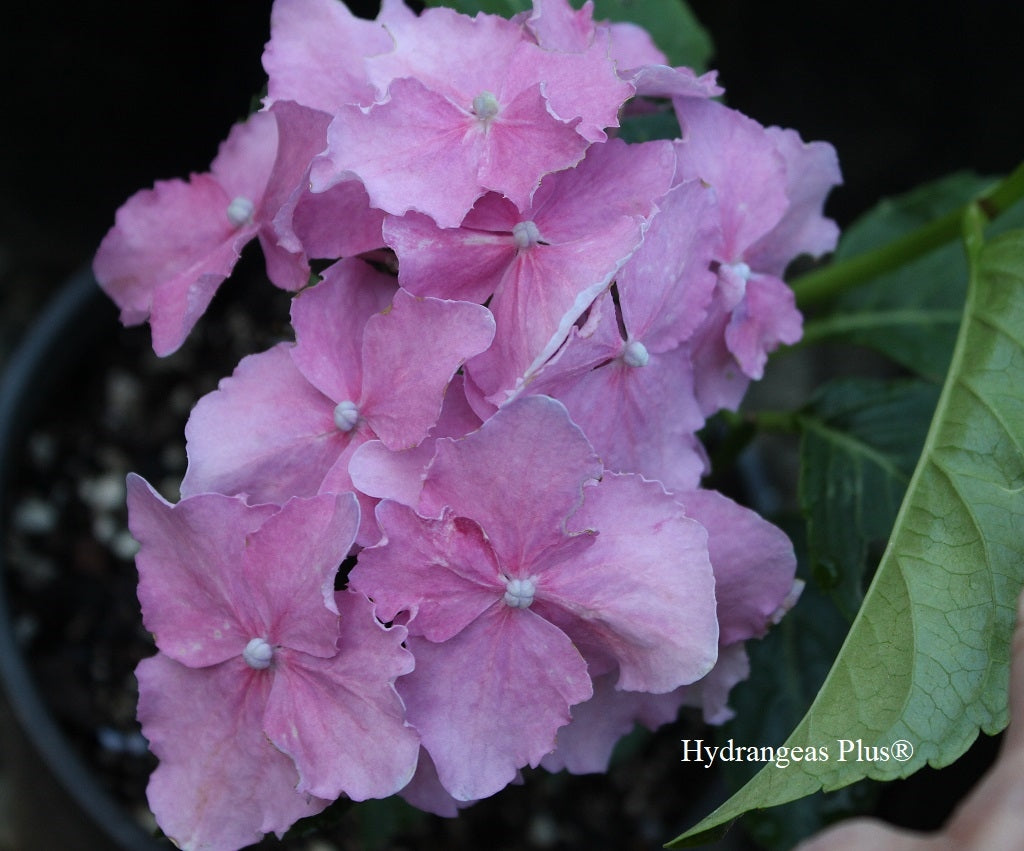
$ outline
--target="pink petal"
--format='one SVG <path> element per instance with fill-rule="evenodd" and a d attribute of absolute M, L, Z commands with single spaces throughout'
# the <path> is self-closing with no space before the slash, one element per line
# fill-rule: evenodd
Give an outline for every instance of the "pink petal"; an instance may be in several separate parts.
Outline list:
<path fill-rule="evenodd" d="M 242 248 L 254 235 L 257 229 L 252 225 L 235 228 L 226 215 L 231 199 L 211 175 L 195 175 L 189 183 L 178 180 L 157 182 L 152 190 L 140 191 L 118 210 L 115 225 L 102 241 L 93 265 L 97 280 L 121 310 L 121 322 L 130 326 L 151 319 L 154 352 L 164 357 L 177 349 L 208 305 L 220 285 L 233 268 Z"/>
<path fill-rule="evenodd" d="M 189 465 L 180 489 L 184 496 L 209 491 L 246 494 L 251 501 L 283 504 L 292 496 L 310 496 L 317 493 L 324 476 L 347 445 L 351 436 L 339 431 L 333 419 L 334 402 L 315 389 L 296 368 L 291 358 L 292 345 L 283 342 L 266 352 L 244 358 L 231 376 L 222 380 L 217 390 L 203 397 L 194 408 L 185 429 Z"/>
<path fill-rule="evenodd" d="M 517 91 L 539 81 L 534 67 L 532 77 L 515 72 L 514 61 L 518 50 L 533 48 L 530 56 L 536 56 L 536 46 L 524 42 L 520 26 L 498 15 L 482 14 L 472 17 L 445 7 L 427 8 L 418 17 L 406 14 L 398 3 L 382 9 L 381 18 L 394 40 L 394 50 L 369 60 L 367 64 L 372 79 L 383 93 L 397 78 L 417 78 L 426 86 L 468 109 L 473 97 L 484 89 L 500 96 L 507 87 Z"/>
<path fill-rule="evenodd" d="M 384 215 L 381 211 L 371 208 L 369 198 L 362 183 L 354 179 L 342 180 L 320 193 L 306 192 L 297 199 L 291 221 L 292 229 L 309 257 L 327 259 L 356 256 L 383 246 L 382 227 Z"/>
<path fill-rule="evenodd" d="M 401 289 L 395 295 L 390 310 L 372 316 L 367 322 L 363 337 L 363 385 L 359 409 L 374 432 L 389 449 L 398 450 L 414 447 L 420 443 L 439 418 L 445 389 L 453 375 L 466 359 L 486 349 L 494 336 L 494 321 L 488 309 L 476 304 L 416 297 Z"/>
<path fill-rule="evenodd" d="M 481 135 L 476 118 L 458 108 L 442 95 L 432 92 L 416 79 L 397 79 L 391 86 L 389 101 L 376 105 L 367 113 L 351 106 L 339 111 L 329 130 L 329 145 L 325 159 L 314 163 L 311 178 L 313 191 L 322 191 L 337 182 L 339 176 L 357 175 L 366 187 L 372 206 L 398 216 L 412 209 L 429 215 L 444 227 L 456 227 L 484 190 L 478 178 L 479 165 L 477 140 Z"/>
<path fill-rule="evenodd" d="M 216 664 L 239 655 L 263 624 L 258 612 L 252 604 L 242 562 L 248 538 L 275 510 L 273 506 L 247 507 L 242 500 L 216 494 L 201 494 L 171 506 L 142 479 L 132 473 L 127 480 L 130 531 L 141 546 L 136 558 L 139 575 L 138 594 L 146 627 L 157 636 L 158 647 L 169 656 L 186 665 L 198 667 Z"/>
<path fill-rule="evenodd" d="M 565 404 L 575 422 L 584 430 L 608 470 L 640 473 L 649 478 L 659 480 L 669 489 L 695 488 L 705 471 L 705 456 L 694 434 L 705 423 L 694 394 L 691 365 L 688 352 L 681 347 L 663 353 L 651 352 L 645 366 L 630 366 L 619 356 L 584 375 L 573 383 L 549 388 L 549 392 Z"/>
<path fill-rule="evenodd" d="M 720 233 L 717 226 L 713 193 L 699 181 L 687 181 L 678 185 L 658 201 L 659 209 L 645 235 L 643 244 L 619 272 L 616 280 L 624 325 L 631 338 L 640 339 L 650 351 L 659 352 L 673 348 L 693 334 L 705 314 L 714 290 L 716 278 L 710 267 L 719 247 Z"/>
<path fill-rule="evenodd" d="M 536 220 L 544 236 L 555 242 L 581 241 L 589 235 L 596 249 L 608 240 L 603 231 L 614 231 L 617 218 L 650 220 L 657 209 L 658 201 L 671 188 L 676 169 L 676 157 L 672 144 L 664 140 L 630 145 L 615 138 L 604 144 L 591 146 L 584 161 L 572 170 L 553 175 L 541 184 L 526 215 Z"/>
<path fill-rule="evenodd" d="M 700 522 L 708 530 L 708 547 L 715 578 L 722 646 L 764 635 L 772 622 L 773 615 L 787 597 L 793 585 L 796 563 L 792 544 L 786 535 L 755 512 L 739 505 L 718 492 L 706 490 L 675 494 L 685 506 L 686 513 Z"/>
<path fill-rule="evenodd" d="M 592 43 L 596 29 L 593 19 L 593 9 L 591 4 L 586 4 L 580 9 L 575 9 L 565 0 L 536 0 L 533 5 L 533 9 L 526 21 L 526 29 L 533 35 L 540 46 L 548 50 L 570 52 L 584 51 Z"/>
<path fill-rule="evenodd" d="M 356 544 L 361 547 L 373 545 L 380 539 L 380 532 L 374 514 L 377 500 L 357 491 L 352 481 L 349 471 L 352 457 L 364 443 L 372 439 L 373 433 L 366 424 L 362 423 L 348 434 L 348 441 L 334 462 L 325 472 L 318 493 L 343 493 L 355 491 L 360 513 L 359 530 L 356 537 Z"/>
<path fill-rule="evenodd" d="M 714 580 L 707 552 L 707 535 L 699 523 L 685 516 L 681 506 L 658 484 L 634 475 L 606 474 L 599 484 L 586 488 L 584 505 L 570 521 L 573 528 L 598 531 L 593 545 L 572 559 L 545 573 L 537 587 L 534 609 L 563 628 L 587 656 L 589 647 L 615 658 L 620 666 L 619 689 L 663 693 L 696 680 L 708 672 L 716 661 L 718 640 Z"/>
<path fill-rule="evenodd" d="M 798 341 L 802 335 L 802 316 L 795 306 L 795 297 L 791 288 L 783 280 L 767 275 L 754 275 L 746 284 L 744 301 L 734 310 L 725 332 L 726 344 L 745 374 L 756 381 L 762 377 L 768 354 L 781 343 L 792 344 Z"/>
<path fill-rule="evenodd" d="M 619 126 L 618 114 L 621 107 L 635 92 L 633 85 L 619 77 L 611 57 L 611 34 L 603 27 L 595 30 L 591 43 L 585 49 L 571 53 L 544 51 L 539 67 L 543 69 L 544 90 L 552 113 L 565 122 L 580 122 L 575 125 L 576 132 L 591 142 L 604 142 L 607 138 L 604 128 Z"/>
<path fill-rule="evenodd" d="M 147 792 L 150 807 L 163 831 L 180 847 L 230 851 L 257 842 L 269 831 L 281 836 L 298 819 L 320 812 L 330 802 L 297 792 L 298 774 L 292 760 L 271 745 L 262 729 L 263 710 L 272 679 L 265 672 L 252 670 L 239 659 L 198 670 L 184 667 L 161 653 L 138 664 L 139 698 L 138 718 L 151 749 L 161 762 L 151 777 Z"/>
<path fill-rule="evenodd" d="M 729 316 L 724 310 L 720 293 L 716 292 L 704 323 L 687 345 L 691 354 L 696 395 L 703 414 L 707 417 L 722 409 L 737 410 L 750 382 L 749 376 L 744 373 L 727 347 L 725 337 Z"/>
<path fill-rule="evenodd" d="M 378 23 L 355 18 L 345 4 L 333 0 L 275 0 L 271 15 L 271 37 L 263 54 L 263 65 L 268 75 L 268 106 L 275 101 L 290 100 L 332 114 L 343 104 L 366 104 L 374 102 L 375 91 L 366 76 L 363 61 L 365 57 L 392 50 L 393 44 L 385 29 Z"/>
<path fill-rule="evenodd" d="M 455 299 L 483 303 L 493 294 L 507 268 L 515 261 L 516 248 L 511 230 L 520 219 L 519 211 L 504 197 L 489 193 L 478 200 L 460 228 L 439 228 L 429 217 L 411 212 L 401 217 L 387 216 L 383 230 L 385 242 L 394 250 L 399 260 L 399 279 L 403 287 L 416 295 Z"/>
<path fill-rule="evenodd" d="M 634 85 L 637 95 L 642 97 L 688 99 L 692 98 L 701 99 L 716 97 L 723 94 L 724 90 L 717 83 L 717 72 L 711 71 L 699 76 L 692 69 L 685 67 L 669 67 L 662 62 L 645 62 L 635 65 L 620 64 L 620 68 L 629 69 L 622 75 Z"/>
<path fill-rule="evenodd" d="M 439 645 L 413 636 L 408 643 L 418 662 L 415 672 L 399 682 L 399 691 L 406 703 L 409 721 L 418 731 L 436 766 L 440 782 L 455 799 L 466 801 L 490 796 L 515 779 L 518 768 L 536 764 L 555 747 L 556 731 L 570 720 L 570 707 L 590 697 L 592 689 L 585 662 L 564 633 L 529 610 L 500 606 L 489 610 L 455 637 Z"/>
<path fill-rule="evenodd" d="M 336 654 L 337 611 L 335 605 L 334 585 L 339 566 L 350 550 L 359 524 L 359 510 L 353 493 L 324 495 L 306 499 L 292 498 L 249 537 L 242 557 L 251 595 L 268 629 L 263 638 L 311 656 L 329 658 Z"/>
<path fill-rule="evenodd" d="M 613 749 L 620 738 L 633 730 L 638 721 L 652 730 L 675 719 L 684 697 L 680 690 L 662 694 L 622 691 L 615 688 L 616 676 L 613 672 L 594 678 L 594 695 L 590 700 L 573 707 L 571 723 L 558 731 L 558 747 L 543 759 L 542 765 L 553 773 L 564 769 L 576 774 L 607 772 Z"/>
<path fill-rule="evenodd" d="M 474 519 L 484 528 L 498 556 L 509 569 L 531 564 L 537 555 L 549 546 L 553 536 L 559 540 L 564 533 L 565 519 L 580 503 L 583 483 L 601 476 L 601 466 L 585 436 L 570 419 L 563 405 L 548 397 L 530 396 L 511 402 L 483 424 L 479 430 L 460 440 L 438 439 L 435 458 L 428 470 L 420 507 L 423 514 L 437 516 L 443 506 L 450 506 L 456 515 Z"/>
<path fill-rule="evenodd" d="M 378 545 L 363 550 L 349 577 L 350 587 L 375 600 L 380 618 L 390 622 L 403 610 L 411 614 L 409 625 L 412 634 L 425 636 L 432 641 L 446 641 L 462 630 L 486 610 L 501 603 L 506 585 L 500 574 L 502 568 L 479 526 L 473 521 L 446 513 L 441 520 L 424 519 L 407 507 L 385 500 L 377 506 L 377 516 L 385 538 Z"/>
<path fill-rule="evenodd" d="M 220 146 L 216 157 L 211 164 L 210 172 L 216 179 L 230 199 L 240 196 L 248 198 L 257 208 L 261 206 L 268 181 L 274 168 L 278 152 L 278 124 L 274 115 L 258 111 L 234 126 L 226 139 Z"/>
<path fill-rule="evenodd" d="M 363 377 L 363 339 L 364 329 L 370 317 L 388 307 L 396 291 L 394 279 L 380 272 L 361 260 L 343 259 L 324 270 L 321 283 L 299 294 L 292 302 L 291 314 L 297 342 L 290 354 L 297 368 L 308 381 L 335 404 L 346 400 L 356 402 L 361 398 Z"/>
<path fill-rule="evenodd" d="M 413 806 L 436 815 L 449 818 L 456 817 L 461 809 L 471 805 L 473 801 L 459 801 L 452 797 L 441 784 L 429 752 L 421 748 L 419 759 L 415 774 L 409 784 L 400 791 L 401 797 Z"/>
<path fill-rule="evenodd" d="M 102 241 L 94 262 L 94 271 L 100 284 L 121 310 L 121 321 L 128 325 L 150 320 L 154 351 L 161 356 L 175 352 L 209 304 L 218 287 L 230 273 L 244 246 L 257 232 L 256 218 L 234 222 L 229 216 L 229 204 L 241 195 L 254 212 L 260 207 L 277 149 L 277 129 L 273 116 L 258 113 L 234 127 L 222 145 L 209 174 L 193 175 L 188 184 L 180 180 L 157 182 L 152 190 L 139 191 L 117 213 L 115 225 Z"/>
<path fill-rule="evenodd" d="M 804 143 L 795 131 L 771 127 L 766 130 L 786 162 L 787 189 L 790 205 L 782 219 L 771 232 L 748 250 L 746 256 L 751 266 L 759 271 L 781 277 L 787 265 L 801 253 L 817 257 L 835 248 L 838 237 L 838 228 L 834 221 L 824 218 L 822 211 L 826 197 L 833 187 L 841 184 L 842 180 L 835 149 L 826 142 Z"/>
<path fill-rule="evenodd" d="M 747 679 L 750 673 L 749 660 L 742 641 L 721 647 L 716 665 L 705 677 L 693 684 L 680 689 L 675 693 L 683 699 L 683 705 L 690 706 L 701 709 L 706 724 L 722 724 L 734 717 L 735 713 L 728 705 L 729 694 L 734 686 Z"/>
<path fill-rule="evenodd" d="M 470 408 L 465 395 L 462 375 L 457 373 L 446 391 L 440 418 L 426 439 L 415 448 L 398 452 L 391 451 L 379 440 L 369 441 L 360 445 L 352 456 L 348 469 L 354 487 L 363 493 L 376 498 L 387 498 L 411 507 L 418 506 L 426 469 L 434 454 L 434 440 L 443 437 L 462 437 L 481 426 L 481 420 Z"/>
<path fill-rule="evenodd" d="M 343 793 L 354 800 L 387 797 L 406 785 L 413 775 L 419 750 L 419 737 L 404 721 L 404 708 L 393 686 L 396 678 L 413 670 L 413 656 L 401 646 L 406 633 L 403 627 L 384 628 L 374 617 L 372 603 L 355 593 L 340 592 L 337 605 L 341 613 L 337 655 L 326 660 L 281 650 L 282 657 L 267 704 L 265 728 L 271 742 L 294 759 L 301 778 L 298 788 L 314 795 L 334 799 Z"/>
<path fill-rule="evenodd" d="M 331 119 L 328 114 L 286 100 L 274 104 L 270 111 L 277 123 L 278 139 L 277 155 L 262 202 L 260 240 L 266 263 L 268 276 L 276 286 L 295 292 L 308 284 L 310 271 L 306 252 L 292 229 L 292 217 L 296 203 L 308 185 L 308 173 L 311 159 L 326 147 L 326 129 Z"/>
<path fill-rule="evenodd" d="M 712 187 L 719 203 L 718 214 L 723 240 L 721 261 L 735 262 L 741 259 L 745 250 L 777 225 L 785 213 L 789 203 L 786 193 L 786 163 L 765 128 L 752 119 L 717 102 L 698 98 L 676 100 L 676 108 L 683 130 L 683 141 L 678 146 L 679 176 L 685 179 L 699 178 Z"/>
<path fill-rule="evenodd" d="M 610 55 L 620 73 L 627 69 L 633 69 L 649 65 L 665 65 L 668 59 L 655 44 L 651 35 L 646 29 L 630 22 L 609 22 L 605 24 L 611 34 L 611 46 Z"/>

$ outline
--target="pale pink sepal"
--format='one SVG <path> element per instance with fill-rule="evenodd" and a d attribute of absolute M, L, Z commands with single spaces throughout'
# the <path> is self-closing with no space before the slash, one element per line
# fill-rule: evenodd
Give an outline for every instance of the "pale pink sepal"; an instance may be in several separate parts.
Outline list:
<path fill-rule="evenodd" d="M 135 559 L 139 574 L 138 594 L 145 626 L 158 637 L 160 649 L 179 662 L 195 667 L 212 665 L 240 655 L 247 642 L 263 627 L 255 613 L 246 604 L 251 599 L 248 584 L 240 568 L 248 538 L 278 509 L 270 505 L 249 508 L 243 501 L 213 493 L 172 505 L 165 500 L 142 478 L 132 473 L 127 480 L 129 528 L 141 547 Z"/>
<path fill-rule="evenodd" d="M 419 510 L 427 516 L 438 516 L 446 505 L 458 516 L 472 518 L 484 528 L 496 551 L 510 565 L 527 565 L 564 534 L 566 518 L 581 503 L 583 482 L 598 479 L 603 469 L 588 440 L 569 417 L 563 404 L 547 397 L 533 396 L 515 400 L 487 421 L 477 431 L 460 440 L 438 439 L 435 457 L 428 469 Z M 543 487 L 536 487 L 527 472 L 543 471 Z"/>
<path fill-rule="evenodd" d="M 575 774 L 598 773 L 607 771 L 613 750 L 617 742 L 639 723 L 653 730 L 674 720 L 683 701 L 682 689 L 662 694 L 624 691 L 614 688 L 617 675 L 614 671 L 594 678 L 594 694 L 591 699 L 572 708 L 572 722 L 559 730 L 556 749 L 542 760 L 542 767 L 553 772 L 565 770 Z"/>
<path fill-rule="evenodd" d="M 744 507 L 716 491 L 702 489 L 674 495 L 684 506 L 688 515 L 694 517 L 707 529 L 710 558 L 715 577 L 722 646 L 751 638 L 763 636 L 773 622 L 773 616 L 787 598 L 793 586 L 796 567 L 793 545 L 785 533 L 752 510 Z"/>
<path fill-rule="evenodd" d="M 375 89 L 368 79 L 364 66 L 365 57 L 391 50 L 394 44 L 381 23 L 356 18 L 345 4 L 332 0 L 275 0 L 271 14 L 271 37 L 264 50 L 263 65 L 268 75 L 267 105 L 283 100 L 290 100 L 332 114 L 344 104 L 370 104 L 375 98 Z"/>
<path fill-rule="evenodd" d="M 589 698 L 593 692 L 586 664 L 566 634 L 528 609 L 514 609 L 498 602 L 456 636 L 440 645 L 418 637 L 409 637 L 410 648 L 417 660 L 417 671 L 398 682 L 399 691 L 406 703 L 409 721 L 418 730 L 434 762 L 442 785 L 456 800 L 469 801 L 490 796 L 514 780 L 521 766 L 536 766 L 555 746 L 557 729 L 570 721 L 569 707 Z"/>
<path fill-rule="evenodd" d="M 222 379 L 217 390 L 201 398 L 193 409 L 185 430 L 189 464 L 180 488 L 183 496 L 209 491 L 246 495 L 251 502 L 283 503 L 292 495 L 308 496 L 317 493 L 326 472 L 348 444 L 350 436 L 339 431 L 333 419 L 334 402 L 315 388 L 297 369 L 291 357 L 291 344 L 282 343 L 267 351 L 244 358 L 229 378 Z"/>
<path fill-rule="evenodd" d="M 583 506 L 570 520 L 570 529 L 597 530 L 593 545 L 546 573 L 538 584 L 535 608 L 563 628 L 586 655 L 591 646 L 600 654 L 614 657 L 620 668 L 617 688 L 662 693 L 699 679 L 709 671 L 716 660 L 719 630 L 716 614 L 715 581 L 707 549 L 707 533 L 699 523 L 689 518 L 658 482 L 645 481 L 641 476 L 608 474 L 599 483 L 586 488 Z"/>
<path fill-rule="evenodd" d="M 294 759 L 300 775 L 299 789 L 313 795 L 334 799 L 344 794 L 354 800 L 387 797 L 405 786 L 414 774 L 419 748 L 419 737 L 405 722 L 404 707 L 394 687 L 395 680 L 413 670 L 415 660 L 402 644 L 407 632 L 403 626 L 384 627 L 375 617 L 373 603 L 353 591 L 337 593 L 338 623 L 336 655 L 322 663 L 289 651 L 287 664 L 282 664 L 269 697 L 264 724 L 269 740 Z"/>
<path fill-rule="evenodd" d="M 148 781 L 147 794 L 149 805 L 164 833 L 185 851 L 229 851 L 258 842 L 267 832 L 281 836 L 298 819 L 318 813 L 331 802 L 296 791 L 298 775 L 293 761 L 270 743 L 262 729 L 263 706 L 270 688 L 270 679 L 249 668 L 239 657 L 202 670 L 189 668 L 160 653 L 139 663 L 135 673 L 139 683 L 138 717 L 150 748 L 161 761 Z"/>

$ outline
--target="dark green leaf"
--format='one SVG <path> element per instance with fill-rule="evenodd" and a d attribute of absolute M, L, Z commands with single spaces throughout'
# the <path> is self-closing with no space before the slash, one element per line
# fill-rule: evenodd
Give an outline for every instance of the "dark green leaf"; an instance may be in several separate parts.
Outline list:
<path fill-rule="evenodd" d="M 920 375 L 939 382 L 945 374 L 959 324 L 968 273 L 961 246 L 956 241 L 842 295 L 828 317 L 807 323 L 806 343 L 821 339 L 841 340 L 873 348 Z M 835 262 L 875 249 L 966 203 L 993 182 L 968 173 L 959 173 L 918 188 L 904 196 L 885 200 L 846 230 L 835 255 Z"/>
<path fill-rule="evenodd" d="M 509 17 L 532 8 L 531 0 L 446 0 L 446 2 L 439 2 L 435 0 L 430 0 L 425 5 L 430 6 L 445 6 L 467 15 L 474 16 L 479 13 L 495 14 L 504 17 Z"/>
<path fill-rule="evenodd" d="M 622 120 L 618 136 L 627 142 L 637 143 L 661 139 L 675 139 L 680 137 L 680 127 L 674 112 L 666 110 L 662 111 L 625 116 Z"/>
<path fill-rule="evenodd" d="M 821 587 L 831 591 L 848 622 L 854 618 L 863 598 L 863 581 L 869 562 L 869 547 L 887 540 L 922 445 L 938 398 L 937 386 L 917 381 L 846 380 L 825 385 L 801 416 L 800 503 L 807 522 L 808 549 L 812 575 Z"/>

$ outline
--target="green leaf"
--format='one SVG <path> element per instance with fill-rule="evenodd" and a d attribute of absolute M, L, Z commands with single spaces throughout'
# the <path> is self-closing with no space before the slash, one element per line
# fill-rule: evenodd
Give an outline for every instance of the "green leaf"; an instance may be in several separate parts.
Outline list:
<path fill-rule="evenodd" d="M 686 65 L 699 73 L 705 70 L 714 51 L 711 38 L 684 0 L 594 0 L 594 19 L 634 23 L 646 29 L 652 36 L 656 44 L 667 56 L 671 65 Z M 532 8 L 531 0 L 448 0 L 444 2 L 428 0 L 427 6 L 448 6 L 464 14 L 475 15 L 481 12 L 509 17 Z M 578 0 L 573 5 L 577 7 L 582 5 Z"/>
<path fill-rule="evenodd" d="M 1024 340 L 1024 231 L 1011 231 L 979 249 L 971 242 L 971 281 L 953 357 L 924 448 L 899 513 L 890 542 L 861 609 L 820 693 L 786 744 L 829 748 L 829 761 L 804 762 L 781 771 L 770 764 L 713 813 L 669 845 L 689 844 L 751 809 L 774 806 L 818 791 L 841 788 L 865 777 L 884 780 L 906 777 L 926 764 L 942 768 L 961 756 L 979 732 L 996 733 L 1006 725 L 1009 651 L 1017 595 L 1024 577 Z M 840 739 L 861 744 L 861 751 L 907 742 L 914 748 L 908 760 L 839 758 Z"/>
<path fill-rule="evenodd" d="M 905 367 L 930 380 L 941 381 L 946 372 L 959 324 L 967 277 L 966 263 L 959 242 L 950 238 L 924 254 L 843 293 L 826 316 L 806 322 L 803 343 L 827 340 L 848 342 L 873 348 Z M 847 229 L 832 261 L 837 264 L 867 256 L 871 251 L 891 246 L 897 238 L 912 235 L 938 223 L 981 194 L 992 194 L 995 181 L 962 171 L 920 187 L 898 198 L 886 199 Z M 1013 202 L 1014 192 L 1009 190 L 993 207 L 998 209 L 999 219 L 988 228 L 989 236 L 1024 225 L 1024 204 Z M 1014 191 L 1021 177 L 1015 174 L 998 185 Z"/>
<path fill-rule="evenodd" d="M 679 138 L 681 134 L 679 123 L 673 110 L 666 109 L 654 112 L 631 115 L 622 116 L 618 137 L 630 143 L 637 143 L 662 139 L 670 140 Z"/>
<path fill-rule="evenodd" d="M 961 246 L 954 241 L 844 294 L 825 318 L 807 322 L 805 342 L 833 339 L 868 346 L 923 376 L 939 382 L 946 373 L 961 317 L 968 271 Z M 833 259 L 837 263 L 884 245 L 957 208 L 977 195 L 993 181 L 968 173 L 958 173 L 918 188 L 898 198 L 884 200 L 850 227 L 844 235 Z"/>
<path fill-rule="evenodd" d="M 429 0 L 425 5 L 436 7 L 445 6 L 467 15 L 474 16 L 479 13 L 495 14 L 504 17 L 509 17 L 532 8 L 531 0 L 447 0 L 443 3 L 436 0 Z"/>
<path fill-rule="evenodd" d="M 886 542 L 922 447 L 938 397 L 937 386 L 918 381 L 843 380 L 824 386 L 798 419 L 802 432 L 800 459 L 800 505 L 806 521 L 811 574 L 821 588 L 831 591 L 847 622 L 852 621 L 863 599 L 863 580 L 869 564 L 869 546 Z"/>

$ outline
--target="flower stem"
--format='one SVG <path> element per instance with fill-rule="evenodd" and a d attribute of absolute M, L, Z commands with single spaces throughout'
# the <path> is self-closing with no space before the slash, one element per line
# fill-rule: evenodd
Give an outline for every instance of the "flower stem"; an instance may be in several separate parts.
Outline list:
<path fill-rule="evenodd" d="M 968 206 L 977 205 L 989 223 L 1024 197 L 1024 163 L 1021 163 L 1010 175 L 981 194 L 978 198 L 879 248 L 812 271 L 799 277 L 792 282 L 798 305 L 803 308 L 826 301 L 853 287 L 917 258 L 961 236 L 962 221 Z"/>

